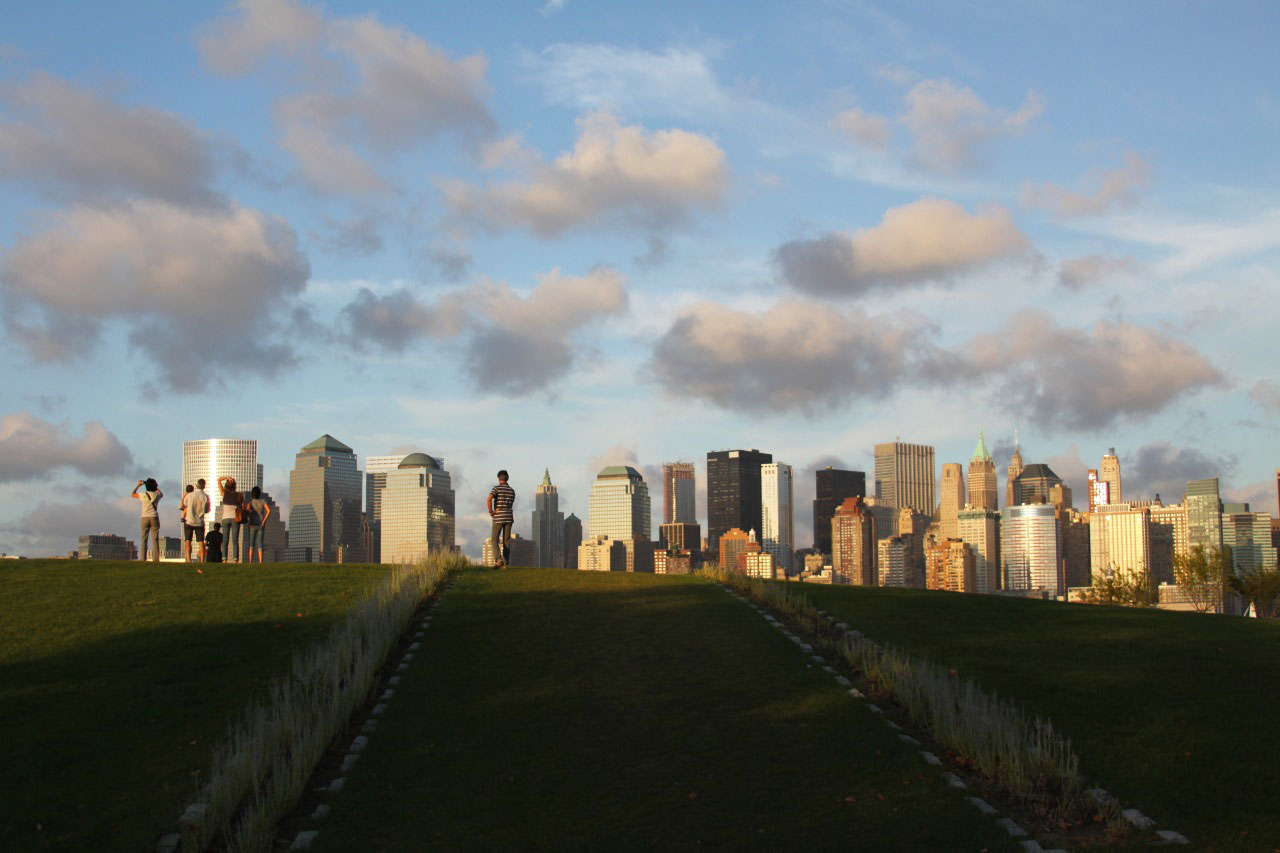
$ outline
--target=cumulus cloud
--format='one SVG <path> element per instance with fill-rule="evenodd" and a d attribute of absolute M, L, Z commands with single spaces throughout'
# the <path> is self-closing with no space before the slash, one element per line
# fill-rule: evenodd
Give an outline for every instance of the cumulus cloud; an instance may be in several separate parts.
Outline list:
<path fill-rule="evenodd" d="M 833 120 L 833 124 L 836 128 L 859 144 L 877 150 L 885 150 L 891 141 L 892 131 L 889 120 L 882 116 L 868 113 L 856 108 L 849 108 L 838 113 Z"/>
<path fill-rule="evenodd" d="M 1252 386 L 1249 396 L 1257 403 L 1265 409 L 1280 412 L 1280 384 L 1270 379 L 1260 379 Z"/>
<path fill-rule="evenodd" d="M 257 375 L 271 375 L 291 359 L 288 348 L 263 342 L 273 318 L 294 305 L 309 276 L 309 264 L 298 248 L 296 235 L 286 221 L 247 208 L 191 209 L 155 199 L 97 206 L 77 205 L 56 214 L 45 230 L 23 238 L 0 258 L 0 285 L 5 295 L 5 324 L 10 336 L 38 361 L 67 361 L 89 353 L 105 319 L 119 319 L 129 327 L 129 340 L 168 390 L 190 392 L 203 390 L 224 366 Z"/>
<path fill-rule="evenodd" d="M 997 137 L 1021 134 L 1044 109 L 1042 98 L 1033 91 L 1028 93 L 1024 102 L 1016 111 L 1010 112 L 994 108 L 985 103 L 969 88 L 944 79 L 933 79 L 917 83 L 906 95 L 906 109 L 899 120 L 913 136 L 911 158 L 916 165 L 932 171 L 951 173 L 973 169 L 980 164 L 979 148 Z"/>
<path fill-rule="evenodd" d="M 113 498 L 91 497 L 76 501 L 51 503 L 42 501 L 13 522 L 0 524 L 0 546 L 4 551 L 31 557 L 63 555 L 77 548 L 79 535 L 101 533 L 121 535 L 137 544 L 139 535 L 139 509 L 137 501 L 127 497 L 127 487 L 124 493 Z M 176 531 L 163 527 L 165 521 L 162 517 L 162 535 L 176 535 Z M 168 502 L 171 492 L 162 484 Z"/>
<path fill-rule="evenodd" d="M 674 398 L 691 397 L 706 400 L 726 409 L 754 413 L 800 410 L 808 413 L 841 408 L 860 398 L 881 398 L 897 385 L 907 373 L 918 331 L 884 318 L 873 318 L 859 312 L 844 312 L 813 302 L 785 301 L 762 313 L 743 311 L 704 301 L 686 308 L 653 346 L 651 367 L 660 385 Z"/>
<path fill-rule="evenodd" d="M 707 136 L 676 129 L 648 132 L 638 125 L 623 125 L 609 112 L 595 112 L 581 119 L 574 149 L 550 162 L 536 162 L 523 178 L 479 187 L 452 180 L 443 184 L 447 202 L 457 216 L 493 228 L 521 227 L 548 239 L 574 227 L 601 224 L 625 224 L 659 232 L 685 219 L 692 210 L 716 207 L 723 199 L 728 185 L 728 168 L 723 150 Z"/>
<path fill-rule="evenodd" d="M 422 338 L 463 338 L 464 366 L 480 390 L 521 394 L 543 388 L 569 372 L 579 351 L 571 339 L 579 330 L 600 319 L 625 313 L 627 300 L 624 276 L 612 268 L 598 267 L 581 276 L 564 275 L 557 268 L 539 277 L 538 284 L 527 294 L 520 294 L 505 284 L 483 281 L 447 294 L 428 305 L 403 288 L 381 297 L 364 288 L 342 312 L 348 340 L 357 348 L 377 347 L 398 353 Z"/>
<path fill-rule="evenodd" d="M 301 174 L 317 191 L 336 193 L 360 193 L 387 190 L 389 186 L 364 151 L 372 148 L 382 155 L 407 150 L 453 131 L 471 136 L 489 134 L 495 125 L 485 104 L 487 61 L 481 54 L 456 60 L 406 29 L 385 25 L 374 16 L 326 19 L 320 12 L 289 0 L 242 0 L 233 16 L 216 23 L 200 44 L 206 60 L 214 70 L 230 75 L 249 72 L 272 53 L 298 54 L 314 67 L 325 67 L 327 74 L 305 76 L 325 83 L 281 98 L 276 104 L 276 119 L 283 131 L 282 146 L 296 158 Z"/>
<path fill-rule="evenodd" d="M 1051 182 L 1037 185 L 1025 184 L 1020 194 L 1023 206 L 1046 210 L 1058 219 L 1097 215 L 1130 207 L 1139 200 L 1149 184 L 1151 170 L 1149 162 L 1132 152 L 1127 152 L 1122 166 L 1113 170 L 1089 173 L 1084 182 L 1090 189 L 1084 192 L 1074 191 Z"/>
<path fill-rule="evenodd" d="M 1029 309 L 1018 313 L 997 331 L 979 334 L 954 352 L 951 367 L 958 376 L 983 377 L 979 381 L 994 383 L 993 398 L 1010 410 L 1028 415 L 1037 423 L 1065 428 L 1096 428 L 1124 418 L 1137 418 L 1158 412 L 1182 397 L 1206 388 L 1226 386 L 1228 378 L 1203 355 L 1182 340 L 1125 322 L 1101 321 L 1092 330 L 1059 327 L 1046 313 Z"/>
<path fill-rule="evenodd" d="M 1004 208 L 991 206 L 972 214 L 953 201 L 927 197 L 887 211 L 880 225 L 852 232 L 829 232 L 815 238 L 794 240 L 776 247 L 772 257 L 787 284 L 799 291 L 817 295 L 857 296 L 879 287 L 903 286 L 945 279 L 970 270 L 1028 253 L 1031 244 Z"/>
<path fill-rule="evenodd" d="M 1186 483 L 1191 480 L 1215 477 L 1227 477 L 1233 474 L 1239 464 L 1233 454 L 1212 455 L 1195 448 L 1176 447 L 1168 442 L 1160 441 L 1146 444 L 1135 453 L 1121 458 L 1123 490 L 1126 497 L 1153 497 L 1158 493 L 1165 504 L 1180 502 L 1185 494 Z"/>
<path fill-rule="evenodd" d="M 1079 290 L 1115 277 L 1131 274 L 1137 269 L 1137 265 L 1132 258 L 1096 254 L 1064 260 L 1059 269 L 1059 281 L 1062 286 L 1071 290 Z"/>
<path fill-rule="evenodd" d="M 0 482 L 32 481 L 63 467 L 72 468 L 87 476 L 97 477 L 121 474 L 133 465 L 133 456 L 126 446 L 98 420 L 85 423 L 82 436 L 76 437 L 66 423 L 55 424 L 27 412 L 18 412 L 0 417 Z"/>
<path fill-rule="evenodd" d="M 179 117 L 156 109 L 124 106 L 106 97 L 83 91 L 52 75 L 40 73 L 21 83 L 0 86 L 0 104 L 13 117 L 7 120 L 0 116 L 0 179 L 29 183 L 54 192 L 79 197 L 118 193 L 141 194 L 187 204 L 217 204 L 221 197 L 210 188 L 217 168 L 217 146 Z"/>

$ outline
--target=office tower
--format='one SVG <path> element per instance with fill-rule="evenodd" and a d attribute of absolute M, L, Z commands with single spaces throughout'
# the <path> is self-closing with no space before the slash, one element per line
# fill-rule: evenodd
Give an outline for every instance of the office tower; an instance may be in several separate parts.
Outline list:
<path fill-rule="evenodd" d="M 997 473 L 995 463 L 986 447 L 983 434 L 980 429 L 979 441 L 969 463 L 968 506 L 974 509 L 987 509 L 998 512 L 999 506 Z"/>
<path fill-rule="evenodd" d="M 1083 514 L 1072 507 L 1056 507 L 1062 547 L 1063 583 L 1065 588 L 1086 587 L 1092 585 L 1092 576 L 1090 538 L 1090 514 Z"/>
<path fill-rule="evenodd" d="M 761 466 L 761 524 L 759 540 L 763 550 L 773 555 L 773 565 L 785 576 L 792 573 L 794 546 L 793 504 L 793 469 L 791 465 L 771 462 Z"/>
<path fill-rule="evenodd" d="M 918 445 L 896 441 L 875 445 L 875 463 L 876 497 L 888 505 L 897 508 L 910 507 L 922 513 L 931 514 L 935 508 L 934 447 L 926 445 Z"/>
<path fill-rule="evenodd" d="M 967 593 L 977 592 L 976 559 L 972 547 L 961 539 L 949 538 L 938 541 L 929 547 L 926 557 L 927 563 L 927 589 Z"/>
<path fill-rule="evenodd" d="M 1231 549 L 1232 565 L 1237 575 L 1277 570 L 1277 550 L 1271 544 L 1271 516 L 1265 512 L 1252 512 L 1248 503 L 1229 503 L 1224 505 L 1221 523 L 1223 546 Z"/>
<path fill-rule="evenodd" d="M 361 478 L 352 449 L 332 436 L 325 434 L 301 448 L 295 457 L 295 467 L 290 473 L 290 495 L 289 540 L 290 550 L 310 548 L 311 562 L 333 562 L 337 560 L 339 547 L 359 548 L 361 527 Z"/>
<path fill-rule="evenodd" d="M 404 457 L 396 469 L 388 472 L 382 495 L 381 550 L 383 563 L 413 564 L 432 555 L 449 553 L 455 551 L 455 495 L 448 472 L 444 471 L 438 460 L 424 453 L 413 453 Z"/>
<path fill-rule="evenodd" d="M 1110 496 L 1110 484 L 1101 478 L 1097 469 L 1089 469 L 1087 474 L 1088 490 L 1088 511 L 1091 513 L 1096 511 L 1098 507 L 1111 503 Z"/>
<path fill-rule="evenodd" d="M 1063 594 L 1060 581 L 1061 555 L 1061 541 L 1054 507 L 1047 504 L 1009 505 L 1002 516 L 1001 555 L 1003 566 L 1003 588 L 1007 590 L 1044 590 L 1055 597 Z"/>
<path fill-rule="evenodd" d="M 1183 505 L 1162 506 L 1150 506 L 1149 511 L 1151 550 L 1151 570 L 1154 581 L 1158 583 L 1171 583 L 1175 581 L 1173 570 L 1175 557 L 1188 554 L 1188 534 L 1186 509 Z"/>
<path fill-rule="evenodd" d="M 663 464 L 663 523 L 696 523 L 696 475 L 694 463 L 689 462 L 669 462 Z"/>
<path fill-rule="evenodd" d="M 821 554 L 830 555 L 832 551 L 831 522 L 837 507 L 846 499 L 852 497 L 866 497 L 866 477 L 865 472 L 827 468 L 815 471 L 815 498 L 813 502 L 813 514 L 814 550 Z"/>
<path fill-rule="evenodd" d="M 862 510 L 874 519 L 874 536 L 878 540 L 897 535 L 900 510 L 875 497 L 873 496 L 862 499 Z"/>
<path fill-rule="evenodd" d="M 583 531 L 581 521 L 575 514 L 571 513 L 565 518 L 563 539 L 564 547 L 564 567 L 572 569 L 578 569 L 578 547 L 583 540 Z"/>
<path fill-rule="evenodd" d="M 762 529 L 761 506 L 761 466 L 773 461 L 771 454 L 752 449 L 707 452 L 708 528 L 708 550 L 716 554 L 719 550 L 719 537 L 732 527 L 747 531 Z"/>
<path fill-rule="evenodd" d="M 1188 481 L 1183 504 L 1187 515 L 1188 547 L 1202 546 L 1207 551 L 1220 550 L 1222 545 L 1221 517 L 1222 505 L 1220 500 L 1218 478 Z"/>
<path fill-rule="evenodd" d="M 628 466 L 609 466 L 600 471 L 593 485 L 589 498 L 588 537 L 606 536 L 614 540 L 637 538 L 647 540 L 651 538 L 650 498 L 644 478 L 635 468 Z"/>
<path fill-rule="evenodd" d="M 696 554 L 701 551 L 701 529 L 699 524 L 675 523 L 660 525 L 659 546 L 664 549 L 687 550 Z"/>
<path fill-rule="evenodd" d="M 1113 447 L 1102 457 L 1098 473 L 1099 480 L 1108 484 L 1108 503 L 1117 504 L 1124 502 L 1121 483 L 1120 463 Z"/>
<path fill-rule="evenodd" d="M 939 515 L 939 534 L 942 539 L 956 538 L 957 513 L 966 507 L 966 492 L 962 466 L 958 463 L 944 463 L 942 470 L 942 478 L 940 486 Z"/>
<path fill-rule="evenodd" d="M 1090 518 L 1090 541 L 1091 569 L 1094 580 L 1101 578 L 1135 580 L 1144 572 L 1150 572 L 1151 560 L 1149 512 L 1147 508 L 1132 509 L 1126 503 L 1102 505 Z"/>
<path fill-rule="evenodd" d="M 744 531 L 737 528 L 732 528 L 722 534 L 719 541 L 719 564 L 721 569 L 731 571 L 738 570 L 738 557 L 747 551 L 749 545 L 756 545 L 756 550 L 760 550 L 753 532 Z"/>
<path fill-rule="evenodd" d="M 558 510 L 558 491 L 549 478 L 549 469 L 544 469 L 544 478 L 535 491 L 532 519 L 532 537 L 535 549 L 534 566 L 564 568 L 564 514 Z"/>
<path fill-rule="evenodd" d="M 832 520 L 832 569 L 833 583 L 874 586 L 878 583 L 875 569 L 877 557 L 876 550 L 876 522 L 860 497 L 849 497 L 837 508 Z"/>
<path fill-rule="evenodd" d="M 1016 505 L 1014 490 L 1015 481 L 1022 472 L 1024 467 L 1023 463 L 1023 459 L 1020 453 L 1017 431 L 1015 429 L 1015 447 L 1013 451 L 1007 471 L 1006 505 Z"/>
<path fill-rule="evenodd" d="M 1030 504 L 1053 504 L 1052 489 L 1056 486 L 1063 486 L 1063 481 L 1046 464 L 1035 463 L 1025 467 L 1012 482 L 1013 505 Z"/>
<path fill-rule="evenodd" d="M 999 512 L 989 509 L 970 508 L 959 512 L 957 522 L 958 538 L 970 545 L 973 553 L 975 574 L 975 591 L 982 593 L 994 593 L 1000 589 L 1001 568 L 1000 539 L 1001 516 Z"/>
<path fill-rule="evenodd" d="M 907 537 L 895 536 L 879 540 L 877 544 L 878 557 L 877 562 L 878 582 L 880 586 L 900 588 L 912 586 L 908 564 L 911 557 L 911 543 Z"/>
<path fill-rule="evenodd" d="M 896 512 L 894 533 L 905 540 L 908 549 L 904 569 L 904 585 L 913 588 L 925 588 L 925 538 L 932 524 L 932 517 L 905 506 Z"/>
<path fill-rule="evenodd" d="M 263 487 L 262 467 L 257 461 L 257 441 L 229 438 L 211 438 L 211 439 L 183 441 L 183 461 L 180 485 L 184 491 L 187 484 L 193 485 L 200 479 L 204 479 L 210 503 L 206 514 L 207 528 L 211 529 L 214 521 L 221 521 L 221 494 L 217 485 L 218 478 L 223 476 L 235 478 L 238 491 L 250 491 L 254 486 Z"/>
<path fill-rule="evenodd" d="M 364 504 L 372 547 L 367 558 L 372 562 L 381 562 L 381 537 L 380 533 L 382 492 L 385 487 L 387 473 L 397 468 L 406 454 L 401 453 L 389 455 L 365 456 L 365 483 Z M 443 466 L 443 459 L 437 458 L 437 462 Z"/>

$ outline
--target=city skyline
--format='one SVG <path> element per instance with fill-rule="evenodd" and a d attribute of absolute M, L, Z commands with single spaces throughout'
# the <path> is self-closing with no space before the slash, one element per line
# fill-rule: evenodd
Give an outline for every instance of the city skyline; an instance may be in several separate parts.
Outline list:
<path fill-rule="evenodd" d="M 1218 478 L 1222 500 L 1274 511 L 1280 385 L 1271 366 L 1280 301 L 1280 169 L 1273 154 L 1280 113 L 1271 35 L 1280 29 L 1275 4 L 1148 7 L 1054 2 L 1003 9 L 875 3 L 673 4 L 607 8 L 580 2 L 435 8 L 388 2 L 250 0 L 224 4 L 16 5 L 0 38 L 0 360 L 0 552 L 62 554 L 84 533 L 133 529 L 132 482 L 154 475 L 174 497 L 182 441 L 227 436 L 257 441 L 264 489 L 285 507 L 296 448 L 325 431 L 364 454 L 444 453 L 456 492 L 458 542 L 475 555 L 488 526 L 483 500 L 499 467 L 511 470 L 522 534 L 544 469 L 554 472 L 562 509 L 584 518 L 594 474 L 612 464 L 641 470 L 657 506 L 662 463 L 693 459 L 698 519 L 707 520 L 705 452 L 758 446 L 794 468 L 795 545 L 812 542 L 813 471 L 827 466 L 874 475 L 873 445 L 898 439 L 934 446 L 936 483 L 945 461 L 968 465 L 980 429 L 1000 475 L 1000 500 L 1015 429 L 1027 464 L 1047 464 L 1087 506 L 1087 475 L 1113 446 L 1124 467 L 1123 495 L 1179 500 L 1187 481 Z M 1083 72 L 1076 44 L 1091 45 Z"/>

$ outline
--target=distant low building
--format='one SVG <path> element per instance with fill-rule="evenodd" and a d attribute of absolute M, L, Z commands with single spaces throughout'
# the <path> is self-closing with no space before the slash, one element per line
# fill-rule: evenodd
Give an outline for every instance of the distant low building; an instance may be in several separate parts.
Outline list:
<path fill-rule="evenodd" d="M 522 538 L 518 533 L 510 538 L 508 565 L 513 566 L 531 567 L 536 566 L 537 552 L 537 544 L 534 540 Z M 483 539 L 481 565 L 492 566 L 497 562 L 493 547 L 492 537 Z"/>
<path fill-rule="evenodd" d="M 104 533 L 83 535 L 79 537 L 78 559 L 121 560 L 136 560 L 138 556 L 136 544 L 132 541 L 117 535 Z"/>
<path fill-rule="evenodd" d="M 682 550 L 672 549 L 660 550 L 654 552 L 654 573 L 659 574 L 691 574 L 694 566 L 693 552 L 687 549 Z"/>
<path fill-rule="evenodd" d="M 739 556 L 739 571 L 750 577 L 766 580 L 774 580 L 780 572 L 785 579 L 785 570 L 775 564 L 772 553 L 762 550 L 745 552 Z"/>

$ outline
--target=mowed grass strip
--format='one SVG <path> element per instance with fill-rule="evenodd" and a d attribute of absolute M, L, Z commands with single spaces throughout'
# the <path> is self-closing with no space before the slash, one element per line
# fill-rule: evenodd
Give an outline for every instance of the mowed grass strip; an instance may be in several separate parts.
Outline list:
<path fill-rule="evenodd" d="M 151 849 L 159 835 L 175 830 L 177 818 L 196 788 L 193 774 L 208 767 L 211 753 L 227 724 L 272 677 L 287 672 L 293 650 L 316 639 L 387 570 L 381 566 L 269 564 L 265 566 L 26 560 L 0 566 L 0 726 L 4 734 L 0 765 L 0 849 Z"/>
<path fill-rule="evenodd" d="M 974 810 L 888 728 L 759 615 L 702 578 L 544 570 L 472 570 L 462 574 L 442 599 L 421 647 L 342 792 L 332 797 L 332 814 L 307 826 L 321 830 L 317 849 L 690 848 L 701 846 L 890 849 L 1011 849 L 1009 835 Z"/>
<path fill-rule="evenodd" d="M 876 640 L 933 659 L 1051 719 L 1056 729 L 1072 740 L 1086 778 L 1116 794 L 1125 807 L 1138 807 L 1165 828 L 1179 831 L 1200 846 L 1270 850 L 1280 838 L 1280 790 L 1274 783 L 1280 756 L 1277 710 L 1280 706 L 1280 622 L 923 591 L 813 585 L 800 587 L 811 602 Z"/>

